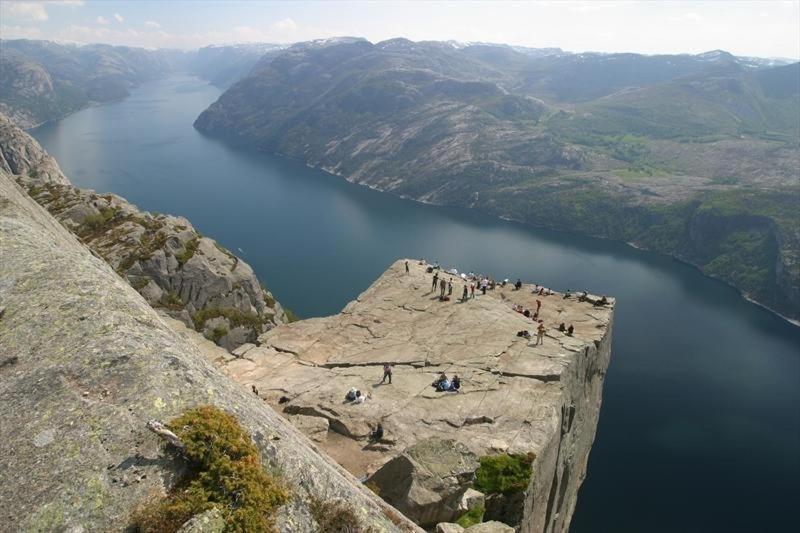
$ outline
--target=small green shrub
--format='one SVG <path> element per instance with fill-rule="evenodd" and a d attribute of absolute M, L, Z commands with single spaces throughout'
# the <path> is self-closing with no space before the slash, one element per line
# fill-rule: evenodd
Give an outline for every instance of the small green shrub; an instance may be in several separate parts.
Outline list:
<path fill-rule="evenodd" d="M 184 308 L 185 304 L 180 298 L 174 291 L 171 291 L 162 295 L 160 303 L 165 307 L 172 310 L 180 310 Z"/>
<path fill-rule="evenodd" d="M 82 226 L 89 232 L 94 232 L 106 227 L 109 223 L 117 214 L 119 210 L 114 208 L 103 208 L 96 214 L 87 215 L 82 222 Z"/>
<path fill-rule="evenodd" d="M 246 313 L 234 308 L 205 308 L 193 314 L 192 317 L 196 330 L 201 330 L 206 322 L 212 318 L 221 317 L 227 318 L 231 327 L 246 326 L 259 330 L 261 326 L 269 320 L 267 317 L 262 317 L 252 313 Z"/>
<path fill-rule="evenodd" d="M 219 343 L 219 340 L 228 333 L 228 329 L 223 326 L 216 326 L 210 333 L 208 338 L 215 343 Z"/>
<path fill-rule="evenodd" d="M 471 526 L 482 522 L 485 510 L 483 506 L 479 506 L 470 510 L 465 514 L 458 518 L 459 519 L 455 522 L 464 528 L 467 528 Z"/>
<path fill-rule="evenodd" d="M 360 533 L 368 531 L 362 527 L 357 515 L 351 507 L 345 502 L 341 500 L 330 500 L 312 499 L 310 502 L 310 510 L 318 525 L 317 533 Z"/>
<path fill-rule="evenodd" d="M 200 239 L 196 237 L 189 240 L 185 245 L 183 250 L 175 255 L 176 258 L 180 266 L 182 266 L 192 258 L 195 254 L 199 246 Z"/>
<path fill-rule="evenodd" d="M 535 458 L 535 454 L 530 453 L 526 454 L 504 454 L 484 456 L 480 458 L 480 466 L 476 472 L 476 480 L 474 484 L 475 489 L 486 494 L 507 494 L 526 490 L 532 473 L 532 463 Z"/>
<path fill-rule="evenodd" d="M 259 533 L 273 530 L 273 516 L 276 510 L 289 500 L 289 493 L 281 483 L 263 469 L 258 451 L 250 437 L 241 427 L 233 416 L 212 406 L 203 406 L 189 410 L 168 424 L 185 445 L 183 453 L 191 468 L 188 478 L 163 500 L 150 502 L 136 512 L 131 523 L 133 531 L 141 533 L 175 533 L 190 517 L 215 507 L 222 513 L 226 523 L 225 531 L 238 533 L 253 532 Z"/>

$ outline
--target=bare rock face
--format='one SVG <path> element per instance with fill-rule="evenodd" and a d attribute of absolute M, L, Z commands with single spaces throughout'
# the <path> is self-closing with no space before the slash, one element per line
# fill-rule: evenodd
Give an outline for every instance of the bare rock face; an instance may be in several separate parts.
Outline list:
<path fill-rule="evenodd" d="M 477 457 L 463 444 L 452 439 L 431 438 L 419 442 L 408 448 L 400 455 L 388 461 L 366 481 L 367 485 L 373 487 L 385 500 L 421 526 L 433 526 L 440 522 L 446 522 L 455 519 L 463 513 L 460 509 L 460 503 L 464 494 L 474 479 L 474 473 L 478 466 Z"/>
<path fill-rule="evenodd" d="M 533 471 L 527 490 L 505 499 L 486 493 L 487 520 L 507 520 L 524 532 L 567 532 L 597 426 L 604 376 L 610 359 L 614 298 L 599 306 L 599 295 L 583 298 L 532 294 L 533 285 L 524 284 L 521 290 L 502 286 L 464 302 L 457 301 L 465 282 L 453 275 L 454 294 L 449 301 L 440 301 L 425 267 L 412 260 L 407 274 L 402 260 L 393 264 L 373 285 L 336 315 L 281 325 L 258 337 L 261 345 L 242 352 L 240 357 L 220 363 L 228 374 L 247 386 L 255 385 L 264 399 L 290 419 L 299 414 L 327 420 L 330 428 L 327 439 L 318 445 L 357 477 L 371 476 L 381 482 L 378 491 L 390 502 L 417 501 L 380 472 L 385 468 L 397 473 L 425 471 L 411 462 L 407 450 L 435 438 L 452 439 L 477 457 L 502 453 L 534 454 Z M 515 304 L 534 311 L 539 299 L 545 331 L 542 343 L 536 343 L 536 322 L 511 308 Z M 460 392 L 438 392 L 430 385 L 443 372 L 461 379 Z M 353 387 L 363 392 L 364 403 L 347 402 L 344 395 Z M 434 510 L 412 515 L 422 523 L 435 524 Z M 392 383 L 382 382 L 384 364 L 393 364 Z M 575 326 L 573 335 L 559 330 L 560 322 Z M 384 432 L 380 439 L 372 438 L 379 422 Z M 516 334 L 527 330 L 534 336 L 530 340 Z M 409 505 L 405 510 L 413 514 L 420 506 Z M 438 520 L 446 523 L 454 518 L 449 516 Z"/>
<path fill-rule="evenodd" d="M 7 531 L 124 531 L 134 507 L 174 486 L 182 472 L 181 460 L 165 450 L 159 438 L 145 428 L 148 419 L 169 420 L 191 407 L 210 403 L 233 414 L 252 437 L 266 467 L 277 468 L 292 493 L 292 501 L 280 509 L 277 524 L 282 531 L 317 531 L 310 509 L 312 500 L 335 498 L 346 500 L 365 530 L 390 531 L 417 530 L 330 459 L 312 450 L 310 442 L 259 398 L 215 369 L 191 341 L 173 331 L 137 292 L 24 192 L 13 177 L 0 169 L 0 311 L 0 438 L 0 522 Z"/>
<path fill-rule="evenodd" d="M 29 135 L 16 126 L 4 115 L 0 112 L 0 169 L 8 173 L 20 176 L 20 180 L 26 185 L 33 183 L 48 183 L 64 185 L 69 185 L 68 179 L 64 176 L 55 160 Z"/>
<path fill-rule="evenodd" d="M 225 349 L 233 350 L 242 344 L 256 341 L 258 336 L 286 320 L 285 312 L 269 291 L 262 287 L 250 266 L 213 240 L 199 234 L 186 218 L 164 215 L 153 215 L 142 211 L 119 196 L 76 188 L 63 176 L 54 160 L 29 136 L 0 115 L 0 167 L 14 175 L 19 183 L 27 188 L 28 194 L 44 207 L 138 290 L 153 307 L 195 329 Z"/>

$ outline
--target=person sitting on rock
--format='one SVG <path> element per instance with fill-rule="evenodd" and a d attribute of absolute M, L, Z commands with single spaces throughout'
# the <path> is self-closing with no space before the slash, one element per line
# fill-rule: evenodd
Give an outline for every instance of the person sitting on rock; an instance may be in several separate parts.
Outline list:
<path fill-rule="evenodd" d="M 564 332 L 566 331 L 566 327 L 564 322 L 562 322 L 561 324 L 560 322 L 559 328 L 558 328 L 560 332 Z"/>
<path fill-rule="evenodd" d="M 436 380 L 431 385 L 438 391 L 443 391 L 448 389 L 450 385 L 450 381 L 443 371 Z"/>
<path fill-rule="evenodd" d="M 531 336 L 529 332 L 530 331 L 524 330 L 517 332 L 517 336 L 520 337 L 530 340 Z"/>
<path fill-rule="evenodd" d="M 602 296 L 602 298 L 593 305 L 600 306 L 604 306 L 608 304 L 608 300 L 606 296 Z"/>
<path fill-rule="evenodd" d="M 384 434 L 384 430 L 382 424 L 378 423 L 375 429 L 370 434 L 370 441 L 375 442 L 379 441 L 383 438 Z"/>
<path fill-rule="evenodd" d="M 520 280 L 519 277 L 514 286 L 515 288 L 515 290 L 520 290 L 522 286 L 521 278 Z"/>
<path fill-rule="evenodd" d="M 529 318 L 531 315 L 531 313 L 529 309 L 524 309 L 523 314 L 526 318 Z"/>
<path fill-rule="evenodd" d="M 568 336 L 572 336 L 574 331 L 574 327 L 571 323 L 567 330 L 567 334 Z"/>
<path fill-rule="evenodd" d="M 361 391 L 357 391 L 357 395 L 353 403 L 356 404 L 361 404 L 365 402 L 366 400 L 371 398 L 371 393 L 367 393 L 367 395 L 364 395 Z"/>
<path fill-rule="evenodd" d="M 347 401 L 351 401 L 351 402 L 355 400 L 358 394 L 358 392 L 356 388 L 351 388 L 346 394 L 345 398 Z"/>
<path fill-rule="evenodd" d="M 459 392 L 460 388 L 460 379 L 458 375 L 454 375 L 449 388 L 450 391 Z"/>

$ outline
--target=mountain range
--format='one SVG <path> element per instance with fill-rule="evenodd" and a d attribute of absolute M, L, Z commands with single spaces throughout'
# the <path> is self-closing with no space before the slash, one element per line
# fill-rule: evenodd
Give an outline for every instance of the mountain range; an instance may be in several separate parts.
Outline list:
<path fill-rule="evenodd" d="M 749 297 L 790 316 L 800 316 L 800 233 L 797 216 L 800 194 L 798 179 L 800 116 L 800 63 L 778 65 L 717 51 L 696 55 L 674 55 L 530 53 L 509 46 L 392 40 L 376 43 L 354 38 L 322 42 L 301 43 L 265 57 L 197 118 L 195 125 L 202 132 L 296 159 L 365 185 L 424 202 L 470 207 L 501 217 L 540 226 L 626 241 L 680 258 L 739 288 Z"/>
<path fill-rule="evenodd" d="M 194 124 L 204 133 L 305 162 L 355 182 L 418 201 L 474 208 L 496 216 L 538 226 L 625 241 L 640 247 L 673 255 L 740 289 L 747 296 L 789 317 L 800 317 L 800 105 L 800 63 L 738 56 L 718 50 L 696 55 L 645 55 L 629 53 L 571 53 L 555 48 L 540 49 L 481 43 L 393 40 L 374 43 L 359 38 L 343 37 L 290 45 L 252 44 L 213 46 L 193 51 L 149 50 L 101 45 L 80 46 L 40 41 L 0 41 L 0 110 L 24 128 L 55 119 L 87 106 L 124 97 L 132 86 L 176 72 L 189 72 L 227 90 Z"/>

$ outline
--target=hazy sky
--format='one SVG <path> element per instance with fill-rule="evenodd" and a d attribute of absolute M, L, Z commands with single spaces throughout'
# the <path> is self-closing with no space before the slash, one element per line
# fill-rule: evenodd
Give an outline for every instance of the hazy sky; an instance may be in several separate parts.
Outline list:
<path fill-rule="evenodd" d="M 739 55 L 770 56 L 800 58 L 800 1 L 680 1 L 658 2 L 598 1 L 474 2 L 307 2 L 151 0 L 120 1 L 106 0 L 62 0 L 40 1 L 0 0 L 0 38 L 26 38 L 119 44 L 138 46 L 192 48 L 217 43 L 253 41 L 285 43 L 340 35 L 359 36 L 375 41 L 401 36 L 416 40 L 482 41 L 539 47 L 559 47 L 571 51 L 628 51 L 646 53 L 696 53 L 721 48 Z"/>

